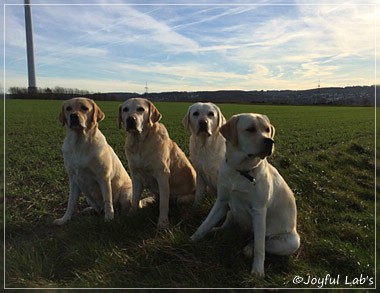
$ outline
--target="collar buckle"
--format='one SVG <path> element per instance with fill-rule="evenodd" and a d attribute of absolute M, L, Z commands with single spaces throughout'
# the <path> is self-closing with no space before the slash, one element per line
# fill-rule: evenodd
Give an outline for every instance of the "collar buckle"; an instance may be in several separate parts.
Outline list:
<path fill-rule="evenodd" d="M 240 174 L 241 175 L 250 181 L 252 185 L 256 185 L 256 181 L 255 177 L 254 177 L 249 174 L 250 170 L 248 171 L 238 171 Z"/>

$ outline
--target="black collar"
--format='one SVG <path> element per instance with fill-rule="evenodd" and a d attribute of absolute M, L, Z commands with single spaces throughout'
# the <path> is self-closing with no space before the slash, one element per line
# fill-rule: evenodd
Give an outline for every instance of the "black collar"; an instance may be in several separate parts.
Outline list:
<path fill-rule="evenodd" d="M 237 170 L 240 174 L 241 175 L 247 179 L 253 184 L 251 185 L 256 185 L 256 181 L 255 177 L 254 177 L 249 174 L 251 171 L 252 170 L 245 171 L 241 171 Z"/>

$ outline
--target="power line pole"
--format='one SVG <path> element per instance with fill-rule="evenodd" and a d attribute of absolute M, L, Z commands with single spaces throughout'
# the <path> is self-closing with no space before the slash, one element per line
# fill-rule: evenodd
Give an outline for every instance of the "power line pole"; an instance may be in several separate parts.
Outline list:
<path fill-rule="evenodd" d="M 36 80 L 35 70 L 34 53 L 33 37 L 32 18 L 30 0 L 24 0 L 25 18 L 26 39 L 27 49 L 28 72 L 28 93 L 33 94 L 37 93 Z"/>

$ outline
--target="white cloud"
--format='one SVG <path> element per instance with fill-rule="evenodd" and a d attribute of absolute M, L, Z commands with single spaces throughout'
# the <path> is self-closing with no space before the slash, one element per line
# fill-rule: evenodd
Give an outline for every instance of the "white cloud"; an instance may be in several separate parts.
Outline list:
<path fill-rule="evenodd" d="M 5 19 L 4 17 L 5 33 L 3 43 L 5 43 L 13 48 L 25 48 L 25 28 L 22 18 L 20 22 L 20 15 L 24 15 L 19 13 L 16 16 L 16 12 L 13 6 L 4 6 L 5 10 Z"/>
<path fill-rule="evenodd" d="M 163 49 L 167 49 L 180 52 L 184 48 L 197 48 L 198 46 L 197 42 L 182 35 L 176 32 L 170 27 L 163 22 L 158 21 L 148 14 L 142 13 L 136 9 L 130 6 L 121 6 L 114 10 L 112 6 L 104 8 L 105 11 L 111 10 L 118 18 L 122 18 L 126 20 L 122 29 L 132 29 L 141 34 L 145 41 L 156 43 L 163 45 Z"/>
<path fill-rule="evenodd" d="M 225 88 L 238 89 L 291 89 L 316 87 L 319 78 L 327 85 L 344 86 L 357 78 L 359 84 L 370 84 L 373 80 L 374 62 L 375 20 L 379 15 L 375 15 L 374 5 L 343 5 L 321 4 L 322 5 L 266 6 L 255 5 L 245 6 L 216 5 L 198 6 L 124 6 L 51 6 L 47 5 L 33 7 L 37 73 L 37 80 L 42 87 L 53 82 L 92 91 L 124 90 L 141 92 L 147 80 L 153 91 L 215 89 Z M 15 75 L 26 73 L 25 42 L 22 13 L 12 6 L 7 8 L 11 13 L 6 15 L 6 49 L 7 71 Z M 16 85 L 18 78 L 12 78 L 6 84 Z M 24 83 L 25 78 L 20 78 L 17 84 Z M 44 0 L 35 0 L 35 4 Z"/>

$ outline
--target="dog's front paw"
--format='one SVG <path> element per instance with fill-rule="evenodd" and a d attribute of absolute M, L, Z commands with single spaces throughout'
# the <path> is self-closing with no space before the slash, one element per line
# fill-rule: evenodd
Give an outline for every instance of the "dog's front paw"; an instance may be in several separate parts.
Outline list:
<path fill-rule="evenodd" d="M 163 229 L 168 228 L 169 224 L 169 222 L 167 218 L 159 218 L 157 225 L 157 226 L 159 229 Z"/>
<path fill-rule="evenodd" d="M 200 240 L 200 238 L 195 232 L 190 238 L 191 241 L 194 242 L 198 242 L 196 241 Z"/>
<path fill-rule="evenodd" d="M 259 265 L 253 264 L 252 268 L 251 273 L 258 277 L 263 278 L 265 277 L 264 269 L 264 265 Z"/>
<path fill-rule="evenodd" d="M 105 215 L 105 221 L 110 221 L 114 219 L 114 211 L 108 211 L 110 212 L 106 212 Z"/>
<path fill-rule="evenodd" d="M 56 225 L 63 225 L 70 219 L 63 217 L 58 219 L 57 219 L 53 221 L 53 224 Z"/>

